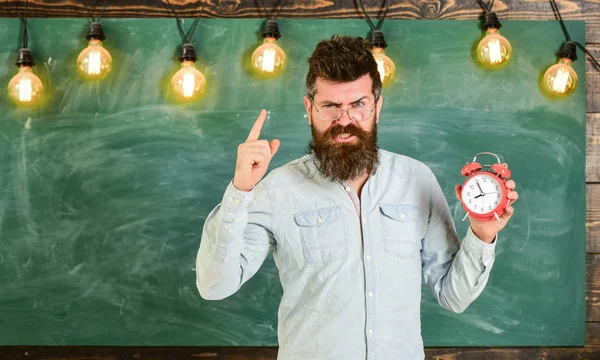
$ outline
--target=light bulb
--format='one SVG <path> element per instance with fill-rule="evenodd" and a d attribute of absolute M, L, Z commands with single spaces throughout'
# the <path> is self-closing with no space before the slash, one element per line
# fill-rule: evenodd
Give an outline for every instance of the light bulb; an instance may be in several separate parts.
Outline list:
<path fill-rule="evenodd" d="M 286 55 L 282 49 L 278 46 L 276 37 L 266 37 L 263 42 L 264 43 L 254 51 L 252 55 L 251 62 L 254 69 L 259 73 L 266 76 L 275 76 L 281 73 L 284 67 L 286 60 Z"/>
<path fill-rule="evenodd" d="M 43 88 L 42 82 L 33 72 L 31 67 L 27 66 L 23 66 L 19 68 L 19 72 L 10 81 L 8 87 L 9 96 L 16 103 L 24 105 L 34 105 L 40 99 Z"/>
<path fill-rule="evenodd" d="M 573 92 L 577 86 L 578 78 L 576 73 L 572 66 L 572 60 L 568 58 L 561 58 L 558 63 L 548 68 L 543 77 L 543 84 L 546 91 L 555 96 L 566 96 Z"/>
<path fill-rule="evenodd" d="M 203 93 L 206 86 L 206 80 L 204 76 L 195 66 L 194 61 L 188 60 L 184 60 L 181 65 L 181 69 L 176 72 L 172 78 L 171 83 L 172 83 L 172 87 L 177 96 L 185 100 L 193 100 Z"/>
<path fill-rule="evenodd" d="M 385 53 L 384 49 L 379 47 L 373 47 L 373 55 L 377 64 L 378 70 L 380 75 L 381 81 L 384 86 L 390 83 L 394 77 L 396 72 L 396 68 L 394 63 Z"/>
<path fill-rule="evenodd" d="M 83 74 L 85 76 L 92 79 L 100 79 L 105 77 L 112 69 L 112 58 L 109 52 L 102 46 L 102 42 L 98 39 L 91 39 L 89 42 L 88 47 L 83 50 L 79 55 L 77 61 L 77 67 Z"/>
<path fill-rule="evenodd" d="M 37 104 L 41 98 L 43 87 L 41 80 L 32 72 L 33 58 L 29 49 L 24 48 L 19 51 L 18 59 L 16 63 L 19 67 L 18 73 L 9 81 L 8 88 L 8 92 L 9 96 L 16 104 L 28 106 Z"/>
<path fill-rule="evenodd" d="M 477 54 L 479 59 L 485 66 L 493 69 L 500 68 L 509 61 L 512 55 L 512 48 L 507 39 L 500 35 L 498 29 L 494 28 L 488 28 L 486 31 L 486 35 L 479 43 L 477 49 Z"/>
<path fill-rule="evenodd" d="M 86 78 L 91 79 L 102 79 L 112 70 L 112 58 L 110 54 L 102 45 L 102 41 L 104 41 L 106 37 L 105 37 L 102 25 L 98 22 L 92 22 L 89 26 L 89 32 L 86 38 L 89 42 L 87 47 L 79 54 L 77 61 L 77 67 Z"/>

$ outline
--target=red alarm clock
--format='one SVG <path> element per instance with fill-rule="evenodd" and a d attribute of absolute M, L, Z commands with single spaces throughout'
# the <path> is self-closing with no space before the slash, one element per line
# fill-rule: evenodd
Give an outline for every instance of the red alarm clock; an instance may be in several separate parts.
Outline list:
<path fill-rule="evenodd" d="M 505 182 L 509 179 L 511 174 L 508 168 L 503 166 L 500 161 L 499 157 L 495 154 L 487 152 L 483 152 L 477 154 L 471 163 L 467 163 L 462 169 L 462 175 L 467 177 L 466 181 L 464 182 L 460 196 L 461 203 L 467 213 L 463 219 L 463 222 L 469 215 L 478 220 L 487 221 L 495 219 L 501 222 L 500 218 L 505 212 L 506 207 L 511 203 L 508 197 L 509 190 L 505 187 Z M 491 165 L 485 165 L 482 167 L 480 163 L 476 162 L 478 155 L 490 155 L 496 157 L 498 163 Z"/>

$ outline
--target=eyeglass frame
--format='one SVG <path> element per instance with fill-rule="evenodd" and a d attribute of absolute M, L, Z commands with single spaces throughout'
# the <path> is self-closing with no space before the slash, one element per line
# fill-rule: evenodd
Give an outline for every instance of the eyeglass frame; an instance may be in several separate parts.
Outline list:
<path fill-rule="evenodd" d="M 353 109 L 352 108 L 348 109 L 343 109 L 340 107 L 335 107 L 340 110 L 341 110 L 340 116 L 333 120 L 326 120 L 321 117 L 320 112 L 321 109 L 317 108 L 313 97 L 309 97 L 311 104 L 317 111 L 318 117 L 323 121 L 331 122 L 337 121 L 343 116 L 344 112 L 346 112 L 351 120 L 358 123 L 366 121 L 370 119 L 376 107 L 379 100 L 379 96 L 376 100 L 372 109 L 369 109 L 370 113 L 368 117 L 363 120 L 356 120 L 351 116 L 349 111 Z"/>

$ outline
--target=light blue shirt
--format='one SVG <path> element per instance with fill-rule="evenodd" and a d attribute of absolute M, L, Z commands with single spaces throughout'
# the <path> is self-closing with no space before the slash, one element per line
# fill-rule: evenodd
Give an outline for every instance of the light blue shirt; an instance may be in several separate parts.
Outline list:
<path fill-rule="evenodd" d="M 422 277 L 441 307 L 460 313 L 484 290 L 494 261 L 496 240 L 490 245 L 475 237 L 470 228 L 461 244 L 457 235 L 447 202 L 433 173 L 425 164 L 408 157 L 379 149 L 380 164 L 364 184 L 360 200 L 350 184 L 330 181 L 322 176 L 309 155 L 273 170 L 250 192 L 239 191 L 230 183 L 221 202 L 206 218 L 196 263 L 197 286 L 203 299 L 216 300 L 231 296 L 256 273 L 267 256 L 272 252 L 279 272 L 283 293 L 278 312 L 279 360 L 407 360 L 424 358 L 420 319 L 421 285 Z"/>

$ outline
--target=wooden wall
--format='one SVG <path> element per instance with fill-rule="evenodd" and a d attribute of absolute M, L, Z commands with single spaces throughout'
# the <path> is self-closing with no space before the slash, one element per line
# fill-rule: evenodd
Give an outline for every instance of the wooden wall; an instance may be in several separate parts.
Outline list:
<path fill-rule="evenodd" d="M 584 348 L 426 348 L 427 359 L 587 359 L 600 359 L 600 70 L 587 58 L 587 164 L 586 168 L 587 196 L 587 217 L 586 221 L 587 239 L 587 340 Z M 187 348 L 79 347 L 0 347 L 0 359 L 78 359 L 94 359 L 98 360 L 127 359 L 161 360 L 172 359 L 195 359 L 202 358 L 236 360 L 249 359 L 275 360 L 277 352 L 275 348 Z M 404 19 L 477 19 L 483 13 L 475 0 L 391 0 L 387 18 Z M 355 0 L 288 0 L 279 17 L 318 18 L 362 18 L 357 10 Z M 600 59 L 600 0 L 576 1 L 556 0 L 564 20 L 585 20 L 587 27 L 587 49 Z M 262 2 L 270 11 L 287 0 L 208 0 L 201 17 L 241 18 L 266 17 Z M 102 8 L 103 0 L 83 1 L 61 0 L 30 0 L 28 8 L 29 17 L 89 17 L 88 9 L 98 18 Z M 554 20 L 550 0 L 530 0 L 526 1 L 498 0 L 494 2 L 494 9 L 501 19 Z M 165 1 L 155 0 L 108 0 L 102 17 L 172 17 Z M 182 17 L 199 16 L 202 2 L 193 0 L 170 0 L 176 11 Z M 25 1 L 0 0 L 0 17 L 18 17 L 23 16 Z M 385 0 L 363 0 L 371 17 L 376 19 Z M 579 61 L 583 61 L 583 55 L 579 55 Z"/>

